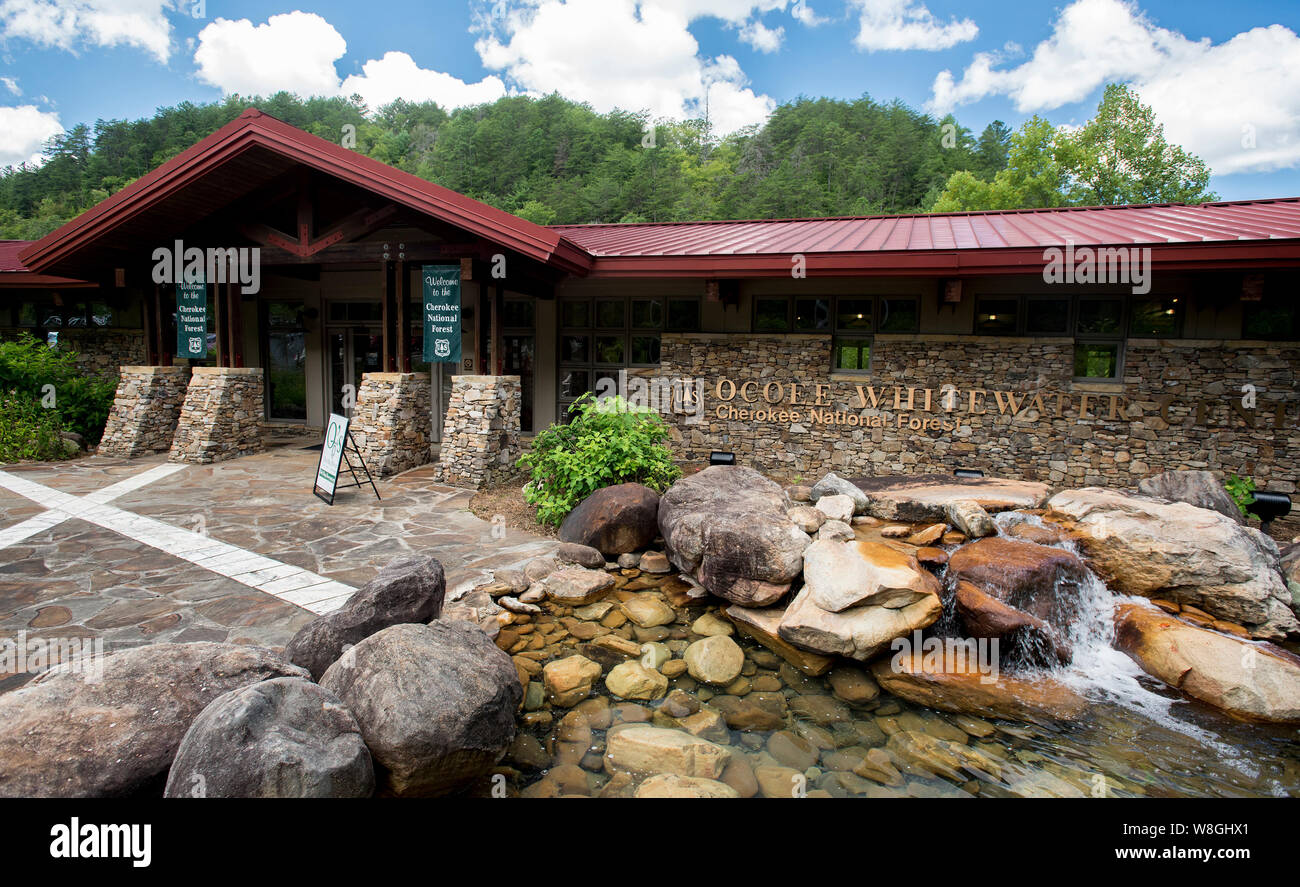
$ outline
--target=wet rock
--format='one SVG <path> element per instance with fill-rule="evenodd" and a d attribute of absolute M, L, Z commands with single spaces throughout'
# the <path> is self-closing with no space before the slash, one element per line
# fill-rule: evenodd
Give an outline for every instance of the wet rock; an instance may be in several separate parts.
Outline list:
<path fill-rule="evenodd" d="M 560 569 L 548 575 L 544 581 L 544 588 L 548 598 L 559 605 L 575 607 L 590 604 L 602 598 L 614 588 L 615 582 L 613 577 L 601 570 L 593 570 L 577 566 L 572 566 Z"/>
<path fill-rule="evenodd" d="M 882 748 L 871 748 L 852 770 L 856 775 L 876 782 L 882 785 L 893 787 L 901 787 L 905 782 L 904 778 L 897 768 L 893 758 L 889 752 Z"/>
<path fill-rule="evenodd" d="M 229 691 L 211 702 L 189 726 L 170 769 L 165 792 L 166 797 L 347 798 L 368 797 L 375 789 L 371 755 L 363 741 L 358 722 L 334 694 L 303 678 L 284 677 L 268 680 Z"/>
<path fill-rule="evenodd" d="M 968 499 L 958 499 L 945 504 L 944 513 L 949 522 L 961 533 L 971 540 L 996 535 L 996 525 L 987 511 L 976 501 Z"/>
<path fill-rule="evenodd" d="M 832 670 L 826 677 L 835 697 L 850 704 L 861 705 L 871 702 L 879 696 L 880 688 L 863 670 L 849 666 L 840 666 Z"/>
<path fill-rule="evenodd" d="M 653 551 L 647 551 L 641 557 L 639 561 L 639 569 L 644 572 L 652 574 L 663 574 L 671 571 L 671 565 L 666 555 L 661 552 Z"/>
<path fill-rule="evenodd" d="M 561 566 L 554 557 L 539 557 L 529 560 L 524 567 L 524 574 L 531 584 L 540 582 Z"/>
<path fill-rule="evenodd" d="M 297 632 L 286 647 L 285 656 L 291 662 L 307 669 L 315 680 L 319 680 L 329 666 L 341 656 L 345 649 L 389 626 L 404 623 L 424 623 L 437 618 L 442 611 L 446 588 L 443 567 L 437 559 L 430 557 L 408 557 L 391 561 L 368 583 L 353 594 L 340 609 L 312 620 Z"/>
<path fill-rule="evenodd" d="M 654 774 L 665 773 L 694 778 L 716 779 L 721 776 L 731 756 L 731 751 L 725 747 L 678 730 L 642 725 L 612 727 L 607 733 L 605 759 L 607 769 Z"/>
<path fill-rule="evenodd" d="M 601 665 L 581 655 L 572 655 L 546 664 L 543 668 L 543 682 L 549 702 L 560 707 L 572 707 L 589 696 L 594 682 L 602 673 Z"/>
<path fill-rule="evenodd" d="M 852 713 L 844 704 L 827 695 L 799 695 L 791 698 L 789 702 L 790 711 L 798 717 L 808 720 L 821 727 L 827 727 L 837 723 L 849 722 L 852 718 Z"/>
<path fill-rule="evenodd" d="M 816 540 L 831 542 L 846 542 L 854 540 L 856 536 L 851 526 L 844 522 L 836 520 L 827 520 L 815 535 Z"/>
<path fill-rule="evenodd" d="M 1000 601 L 964 580 L 958 580 L 954 597 L 957 610 L 968 637 L 999 639 L 1000 652 L 1005 651 L 1008 656 L 1031 666 L 1048 666 L 1055 662 L 1068 663 L 1071 659 L 1070 645 L 1055 629 L 1042 620 Z"/>
<path fill-rule="evenodd" d="M 990 667 L 981 673 L 977 663 L 965 656 L 965 663 L 951 661 L 957 657 L 941 656 L 926 657 L 920 650 L 908 654 L 901 652 L 872 664 L 871 673 L 886 692 L 915 704 L 945 711 L 1018 721 L 1075 720 L 1088 708 L 1086 700 L 1059 682 L 1045 677 L 1022 678 L 1000 673 L 995 678 Z"/>
<path fill-rule="evenodd" d="M 805 586 L 783 614 L 778 629 L 779 636 L 793 645 L 825 655 L 839 655 L 864 661 L 871 659 L 886 648 L 892 640 L 933 624 L 939 618 L 942 608 L 938 593 L 930 593 L 915 602 L 899 608 L 870 605 L 850 607 L 839 612 L 824 610 L 813 601 L 809 588 Z"/>
<path fill-rule="evenodd" d="M 594 621 L 598 621 L 605 617 L 614 606 L 614 602 L 607 600 L 602 600 L 595 603 L 586 605 L 579 607 L 574 610 L 574 616 L 580 619 Z"/>
<path fill-rule="evenodd" d="M 993 537 L 975 541 L 957 550 L 949 558 L 948 575 L 954 579 L 967 581 L 980 590 L 1004 603 L 1022 610 L 1055 627 L 1064 628 L 1074 617 L 1078 588 L 1086 578 L 1086 567 L 1080 559 L 1066 550 L 1000 537 Z"/>
<path fill-rule="evenodd" d="M 505 595 L 498 599 L 498 604 L 505 609 L 513 613 L 529 615 L 538 615 L 543 612 L 542 608 L 532 603 L 527 603 L 521 600 L 508 595 Z"/>
<path fill-rule="evenodd" d="M 941 523 L 936 523 L 925 527 L 915 532 L 907 538 L 907 543 L 918 546 L 927 546 L 932 545 L 940 540 L 948 528 L 947 524 Z"/>
<path fill-rule="evenodd" d="M 920 565 L 929 568 L 937 568 L 946 565 L 949 559 L 949 554 L 941 548 L 933 547 L 921 547 L 916 552 L 915 557 Z"/>
<path fill-rule="evenodd" d="M 519 732 L 507 750 L 505 757 L 506 761 L 524 770 L 543 770 L 550 766 L 551 760 L 538 740 L 531 734 L 524 732 Z"/>
<path fill-rule="evenodd" d="M 811 535 L 816 532 L 828 519 L 825 514 L 816 508 L 808 506 L 799 506 L 787 510 L 787 516 L 800 530 Z"/>
<path fill-rule="evenodd" d="M 619 554 L 616 564 L 619 568 L 626 569 L 633 569 L 637 568 L 640 561 L 640 554 L 635 552 Z"/>
<path fill-rule="evenodd" d="M 938 595 L 940 587 L 934 576 L 921 569 L 916 559 L 884 544 L 876 542 L 827 542 L 819 539 L 804 551 L 804 574 L 805 590 L 813 604 L 824 610 L 837 613 L 853 606 L 871 605 L 899 609 L 927 597 Z"/>
<path fill-rule="evenodd" d="M 1174 502 L 1182 502 L 1219 513 L 1239 524 L 1244 523 L 1243 517 L 1234 500 L 1228 494 L 1222 482 L 1211 472 L 1198 470 L 1172 470 L 1143 478 L 1138 484 L 1138 491 L 1143 495 Z"/>
<path fill-rule="evenodd" d="M 605 685 L 610 692 L 621 699 L 650 700 L 663 698 L 668 689 L 668 679 L 657 671 L 643 666 L 638 660 L 628 660 L 615 666 L 605 677 Z"/>
<path fill-rule="evenodd" d="M 1280 573 L 1280 554 L 1275 543 L 1256 529 L 1242 526 L 1222 514 L 1181 502 L 1172 504 L 1097 488 L 1059 492 L 1049 503 L 1052 513 L 1068 521 L 1091 567 L 1118 593 L 1164 598 L 1201 609 L 1220 619 L 1247 627 L 1255 638 L 1276 639 L 1300 632 L 1300 623 L 1291 608 L 1291 596 Z"/>
<path fill-rule="evenodd" d="M 1121 603 L 1116 606 L 1116 647 L 1130 656 L 1148 673 L 1190 696 L 1241 718 L 1291 724 L 1300 723 L 1300 658 L 1269 643 L 1254 643 L 1229 635 L 1193 626 L 1146 604 Z"/>
<path fill-rule="evenodd" d="M 848 496 L 837 494 L 821 496 L 816 503 L 815 508 L 823 514 L 827 521 L 839 521 L 847 524 L 852 519 L 854 508 L 854 500 Z"/>
<path fill-rule="evenodd" d="M 788 730 L 782 730 L 773 733 L 768 739 L 767 752 L 780 763 L 801 772 L 816 764 L 819 757 L 819 750 L 805 739 Z"/>
<path fill-rule="evenodd" d="M 809 501 L 816 503 L 825 496 L 842 495 L 849 497 L 853 502 L 853 514 L 865 514 L 869 505 L 869 500 L 866 494 L 854 483 L 831 472 L 826 474 L 823 478 L 814 485 L 809 494 Z"/>
<path fill-rule="evenodd" d="M 355 716 L 368 749 L 382 769 L 382 782 L 387 791 L 400 796 L 432 796 L 458 791 L 496 765 L 516 735 L 515 713 L 524 695 L 513 664 L 479 629 L 469 623 L 436 621 L 429 625 L 407 624 L 392 626 L 361 641 L 325 673 L 320 685 L 335 694 Z"/>
<path fill-rule="evenodd" d="M 1007 531 L 1007 535 L 1016 539 L 1045 546 L 1058 544 L 1066 540 L 1068 535 L 1064 530 L 1053 524 L 1036 525 L 1027 521 L 1012 524 Z"/>
<path fill-rule="evenodd" d="M 921 732 L 904 730 L 890 736 L 886 749 L 895 759 L 905 762 L 913 769 L 957 782 L 964 782 L 972 776 L 984 776 L 996 779 L 1001 775 L 1001 765 L 992 757 L 961 744 L 940 739 Z"/>
<path fill-rule="evenodd" d="M 784 725 L 784 703 L 779 694 L 752 693 L 745 697 L 721 696 L 710 701 L 711 706 L 722 714 L 728 726 L 733 730 L 766 732 L 777 729 Z"/>
<path fill-rule="evenodd" d="M 786 608 L 770 608 L 760 609 L 731 606 L 724 612 L 741 634 L 760 644 L 805 674 L 814 676 L 824 674 L 833 665 L 833 658 L 802 649 L 781 638 L 777 631 Z"/>
<path fill-rule="evenodd" d="M 717 635 L 694 642 L 687 648 L 683 657 L 686 663 L 691 676 L 698 680 L 717 685 L 726 685 L 733 681 L 740 675 L 744 662 L 744 652 L 731 638 L 724 635 Z"/>
<path fill-rule="evenodd" d="M 703 614 L 691 624 L 691 630 L 694 634 L 706 636 L 733 635 L 735 630 L 731 623 L 712 612 Z"/>
<path fill-rule="evenodd" d="M 589 546 L 610 557 L 644 549 L 652 543 L 658 532 L 657 522 L 660 497 L 654 490 L 637 483 L 626 483 L 607 487 L 595 491 L 570 512 L 561 525 L 559 535 L 561 540 Z"/>
<path fill-rule="evenodd" d="M 736 798 L 740 796 L 734 788 L 720 781 L 715 780 L 685 777 L 669 774 L 660 774 L 648 778 L 636 788 L 634 796 L 638 798 Z"/>
<path fill-rule="evenodd" d="M 684 572 L 692 574 L 708 591 L 729 601 L 748 606 L 767 606 L 782 597 L 802 568 L 802 553 L 812 540 L 785 516 L 790 506 L 783 490 L 752 469 L 733 466 L 712 466 L 676 482 L 662 497 L 658 522 L 670 560 Z"/>
<path fill-rule="evenodd" d="M 735 790 L 740 798 L 749 798 L 755 796 L 759 789 L 752 766 L 746 757 L 740 754 L 733 754 L 722 775 L 721 780 Z"/>
<path fill-rule="evenodd" d="M 868 514 L 886 520 L 925 522 L 947 521 L 962 529 L 962 522 L 947 508 L 951 503 L 970 501 L 988 513 L 1008 510 L 1041 507 L 1050 493 L 1047 485 L 1042 483 L 991 478 L 960 478 L 936 474 L 899 477 L 884 476 L 851 479 L 869 498 Z"/>
<path fill-rule="evenodd" d="M 137 793 L 162 781 L 188 728 L 207 705 L 224 693 L 257 682 L 283 677 L 308 678 L 306 670 L 288 664 L 271 651 L 251 646 L 199 642 L 155 645 L 112 653 L 95 663 L 103 672 L 66 663 L 37 676 L 19 689 L 0 695 L 0 797 L 114 797 Z"/>
<path fill-rule="evenodd" d="M 605 563 L 605 556 L 598 550 L 588 545 L 571 542 L 562 542 L 558 547 L 555 554 L 556 560 L 562 563 L 575 564 L 592 570 L 603 570 Z"/>
<path fill-rule="evenodd" d="M 647 595 L 634 597 L 621 603 L 621 608 L 624 613 L 633 623 L 642 628 L 650 628 L 672 624 L 676 619 L 676 612 L 659 598 L 654 596 Z"/>
<path fill-rule="evenodd" d="M 803 796 L 807 790 L 807 780 L 803 773 L 790 767 L 766 765 L 754 767 L 754 774 L 761 796 L 765 798 L 794 798 Z"/>
<path fill-rule="evenodd" d="M 495 581 L 508 586 L 514 594 L 520 594 L 526 592 L 533 583 L 521 569 L 507 568 L 502 568 L 494 571 L 493 575 Z"/>

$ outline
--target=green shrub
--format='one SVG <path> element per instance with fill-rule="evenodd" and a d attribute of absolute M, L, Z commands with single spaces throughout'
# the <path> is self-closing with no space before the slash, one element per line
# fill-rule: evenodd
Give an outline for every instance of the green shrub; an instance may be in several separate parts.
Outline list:
<path fill-rule="evenodd" d="M 668 426 L 657 413 L 648 408 L 629 405 L 621 396 L 596 401 L 588 393 L 570 406 L 571 421 L 567 424 L 555 424 L 537 435 L 529 452 L 519 460 L 519 466 L 530 471 L 531 479 L 524 491 L 526 501 L 538 508 L 537 518 L 540 523 L 558 525 L 576 505 L 596 490 L 606 486 L 634 481 L 661 492 L 681 476 L 666 442 L 669 437 Z"/>
<path fill-rule="evenodd" d="M 45 461 L 66 458 L 67 454 L 61 435 L 63 428 L 56 412 L 42 407 L 36 399 L 11 391 L 0 392 L 0 462 L 8 463 L 29 460 Z"/>
<path fill-rule="evenodd" d="M 1247 516 L 1246 506 L 1254 502 L 1254 493 L 1256 486 L 1252 477 L 1243 478 L 1233 473 L 1225 482 L 1225 488 L 1241 512 L 1243 516 Z"/>
<path fill-rule="evenodd" d="M 0 342 L 0 390 L 14 393 L 57 415 L 57 422 L 63 429 L 77 433 L 89 444 L 97 443 L 101 438 L 114 397 L 116 380 L 83 373 L 77 365 L 75 352 L 62 348 L 51 348 L 25 331 L 17 340 Z"/>

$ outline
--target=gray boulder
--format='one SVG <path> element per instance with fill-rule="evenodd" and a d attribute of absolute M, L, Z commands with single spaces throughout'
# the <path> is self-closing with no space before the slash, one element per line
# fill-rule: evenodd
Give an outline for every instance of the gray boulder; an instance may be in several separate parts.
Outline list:
<path fill-rule="evenodd" d="M 1176 502 L 1182 502 L 1215 511 L 1243 524 L 1243 517 L 1235 502 L 1215 475 L 1209 471 L 1193 470 L 1176 470 L 1163 472 L 1143 479 L 1138 483 L 1138 489 L 1141 494 Z"/>
<path fill-rule="evenodd" d="M 845 495 L 852 499 L 854 504 L 853 513 L 858 515 L 865 514 L 870 504 L 870 500 L 865 492 L 855 484 L 850 481 L 830 472 L 813 486 L 810 493 L 810 501 L 817 503 L 822 497 L 834 495 Z"/>
<path fill-rule="evenodd" d="M 315 680 L 319 680 L 329 666 L 341 656 L 344 649 L 391 625 L 406 623 L 422 623 L 438 618 L 442 609 L 446 588 L 443 567 L 437 559 L 430 557 L 407 557 L 391 561 L 366 585 L 353 594 L 339 610 L 319 617 L 301 628 L 286 647 L 286 657 L 295 664 L 308 669 Z"/>
<path fill-rule="evenodd" d="M 302 678 L 276 678 L 229 691 L 209 704 L 188 729 L 170 769 L 165 793 L 166 797 L 355 798 L 371 796 L 374 786 L 373 765 L 356 720 L 339 699 L 327 690 Z"/>
<path fill-rule="evenodd" d="M 40 675 L 21 688 L 0 696 L 0 797 L 117 797 L 158 791 L 189 726 L 208 704 L 226 692 L 249 684 L 281 677 L 308 678 L 307 671 L 288 664 L 270 650 L 251 646 L 200 642 L 153 645 L 110 654 L 101 660 L 102 672 L 75 670 L 67 663 Z"/>
<path fill-rule="evenodd" d="M 562 523 L 558 534 L 561 541 L 589 546 L 599 551 L 608 558 L 645 549 L 651 545 L 657 533 L 657 518 L 660 496 L 653 490 L 638 483 L 625 483 L 602 488 L 592 493 L 570 512 Z"/>
<path fill-rule="evenodd" d="M 502 757 L 516 735 L 515 713 L 524 695 L 514 664 L 475 624 L 439 620 L 428 625 L 410 624 L 391 626 L 361 641 L 327 670 L 320 684 L 335 694 L 354 715 L 376 763 L 379 784 L 385 792 L 400 796 L 436 796 L 456 792 L 487 773 Z"/>
<path fill-rule="evenodd" d="M 661 498 L 658 523 L 670 561 L 680 569 L 693 575 L 707 591 L 733 603 L 758 607 L 769 606 L 785 595 L 803 567 L 803 551 L 813 540 L 787 517 L 790 503 L 783 489 L 751 468 L 734 466 L 712 466 L 676 482 Z"/>

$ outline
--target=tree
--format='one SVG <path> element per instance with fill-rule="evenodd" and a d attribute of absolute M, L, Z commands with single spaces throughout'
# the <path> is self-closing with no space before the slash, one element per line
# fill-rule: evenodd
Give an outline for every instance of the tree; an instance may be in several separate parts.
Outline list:
<path fill-rule="evenodd" d="M 1143 104 L 1126 85 L 1108 84 L 1093 118 L 1076 132 L 1059 129 L 1041 117 L 1031 117 L 1009 140 L 1006 168 L 987 180 L 968 170 L 954 173 L 930 208 L 941 212 L 1083 205 L 1176 202 L 1197 203 L 1215 200 L 1218 196 L 1206 190 L 1211 172 L 1203 161 L 1182 148 L 1168 143 L 1150 107 Z"/>

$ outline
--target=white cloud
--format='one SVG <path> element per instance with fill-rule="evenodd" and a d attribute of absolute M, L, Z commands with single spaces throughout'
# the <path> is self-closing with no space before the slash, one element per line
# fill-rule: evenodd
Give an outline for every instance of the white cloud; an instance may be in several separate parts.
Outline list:
<path fill-rule="evenodd" d="M 12 94 L 16 96 L 21 96 L 22 92 L 15 78 L 7 76 L 0 76 L 0 84 Z"/>
<path fill-rule="evenodd" d="M 796 0 L 791 8 L 791 16 L 806 26 L 813 27 L 825 23 L 829 19 L 818 16 L 811 6 L 804 0 Z"/>
<path fill-rule="evenodd" d="M 177 7 L 174 0 L 0 0 L 0 38 L 25 40 L 45 48 L 56 48 L 74 52 L 83 45 L 102 47 L 128 46 L 144 50 L 164 64 L 170 56 L 172 26 L 165 13 Z"/>
<path fill-rule="evenodd" d="M 255 25 L 248 19 L 232 20 L 218 18 L 200 32 L 194 58 L 199 79 L 218 87 L 226 94 L 267 95 L 282 90 L 305 96 L 337 94 L 340 80 L 333 64 L 346 53 L 346 41 L 332 25 L 319 15 L 295 11 L 290 13 L 271 16 L 265 24 Z"/>
<path fill-rule="evenodd" d="M 350 75 L 342 83 L 341 91 L 343 95 L 360 94 L 370 108 L 374 109 L 400 98 L 415 102 L 432 100 L 447 109 L 495 101 L 506 94 L 505 84 L 497 76 L 489 76 L 477 83 L 469 83 L 446 73 L 420 68 L 411 56 L 403 52 L 389 51 L 382 59 L 367 61 L 362 67 L 362 75 Z"/>
<path fill-rule="evenodd" d="M 648 111 L 652 116 L 680 119 L 705 115 L 705 103 L 716 131 L 724 134 L 768 118 L 776 103 L 768 96 L 754 93 L 737 61 L 728 54 L 706 59 L 688 27 L 693 21 L 708 17 L 719 19 L 741 32 L 748 26 L 753 39 L 773 41 L 752 28 L 763 13 L 786 8 L 786 0 L 642 0 L 535 0 L 521 5 L 497 4 L 480 16 L 477 49 L 486 68 L 501 71 L 522 89 L 533 94 L 559 93 L 603 112 L 617 108 Z"/>
<path fill-rule="evenodd" d="M 924 4 L 915 0 L 850 0 L 849 7 L 858 11 L 859 31 L 854 41 L 856 46 L 867 51 L 906 50 L 942 50 L 973 39 L 979 34 L 978 26 L 970 19 L 952 19 L 944 23 L 936 18 Z"/>
<path fill-rule="evenodd" d="M 739 31 L 739 38 L 757 51 L 771 53 L 780 48 L 784 35 L 784 27 L 769 28 L 760 21 L 756 19 L 742 26 Z"/>
<path fill-rule="evenodd" d="M 1280 24 L 1245 31 L 1220 44 L 1188 38 L 1178 32 L 1157 26 L 1130 0 L 1076 0 L 1059 15 L 1051 36 L 1036 46 L 1027 62 L 1008 68 L 1002 56 L 978 52 L 958 80 L 947 70 L 937 75 L 928 109 L 939 114 L 992 95 L 1007 95 L 1021 112 L 1042 112 L 1085 100 L 1106 82 L 1128 82 L 1154 110 L 1169 139 L 1204 158 L 1216 174 L 1268 171 L 1300 165 L 1300 37 Z"/>
<path fill-rule="evenodd" d="M 0 108 L 0 167 L 18 164 L 24 162 L 39 164 L 42 160 L 41 152 L 46 139 L 64 132 L 57 113 L 42 111 L 32 104 Z"/>

